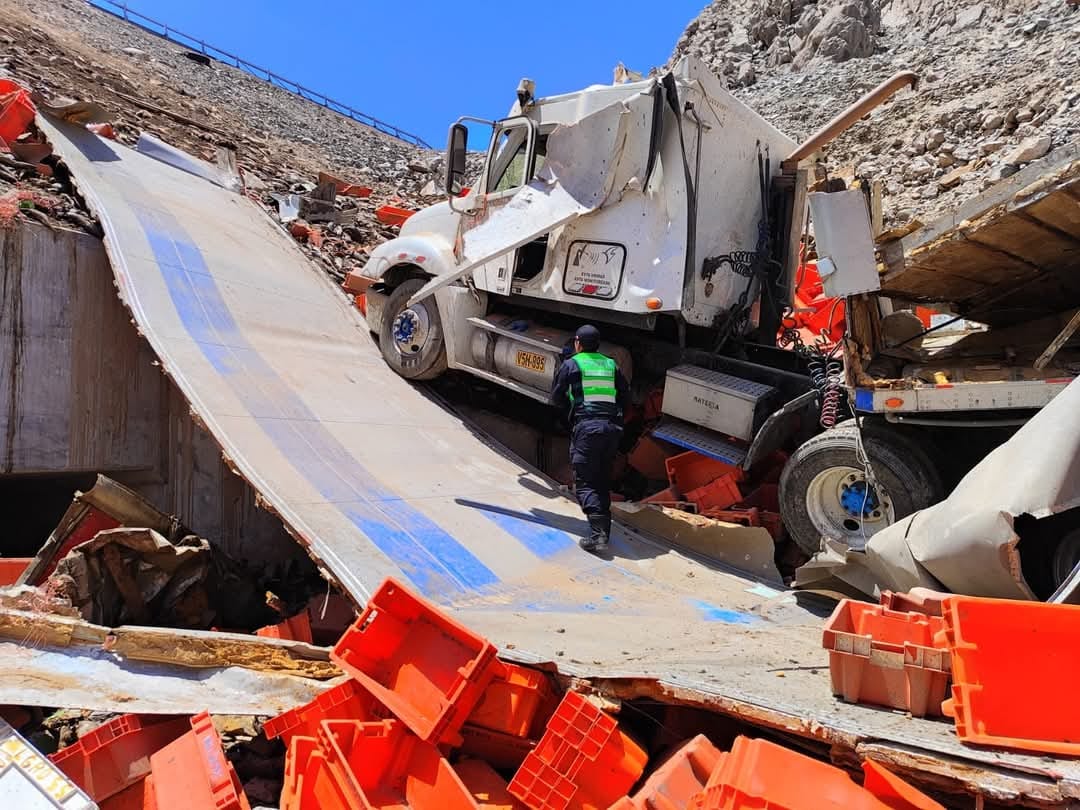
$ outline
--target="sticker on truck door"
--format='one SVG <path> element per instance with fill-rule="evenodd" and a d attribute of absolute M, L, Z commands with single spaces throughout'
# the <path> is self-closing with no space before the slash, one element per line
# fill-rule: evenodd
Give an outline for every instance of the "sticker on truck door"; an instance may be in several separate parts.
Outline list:
<path fill-rule="evenodd" d="M 624 245 L 613 243 L 576 240 L 570 243 L 563 279 L 563 288 L 565 293 L 605 300 L 613 300 L 618 293 L 626 258 L 626 249 Z"/>

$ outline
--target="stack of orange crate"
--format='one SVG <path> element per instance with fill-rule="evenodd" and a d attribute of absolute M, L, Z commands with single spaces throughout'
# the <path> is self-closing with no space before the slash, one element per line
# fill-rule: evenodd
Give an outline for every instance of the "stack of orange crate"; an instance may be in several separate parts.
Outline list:
<path fill-rule="evenodd" d="M 364 612 L 334 647 L 330 657 L 349 675 L 349 679 L 308 704 L 268 721 L 263 729 L 269 738 L 281 738 L 288 746 L 282 810 L 401 807 L 422 808 L 523 807 L 511 796 L 505 776 L 518 768 L 532 752 L 559 703 L 554 686 L 545 673 L 497 660 L 494 645 L 446 616 L 394 580 L 387 580 L 370 599 Z"/>

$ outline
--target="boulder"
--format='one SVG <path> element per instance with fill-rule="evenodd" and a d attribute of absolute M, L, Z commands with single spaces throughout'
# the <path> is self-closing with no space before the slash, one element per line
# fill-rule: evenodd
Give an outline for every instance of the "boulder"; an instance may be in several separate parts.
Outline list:
<path fill-rule="evenodd" d="M 1025 139 L 1005 156 L 1005 164 L 1016 165 L 1033 161 L 1043 157 L 1050 149 L 1053 140 L 1048 136 L 1039 136 Z"/>

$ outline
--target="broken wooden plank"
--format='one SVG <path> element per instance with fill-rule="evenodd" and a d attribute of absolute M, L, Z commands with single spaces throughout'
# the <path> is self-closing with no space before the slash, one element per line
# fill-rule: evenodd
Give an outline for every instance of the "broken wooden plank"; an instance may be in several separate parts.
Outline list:
<path fill-rule="evenodd" d="M 329 661 L 329 650 L 297 641 L 209 631 L 180 631 L 164 628 L 124 626 L 112 630 L 107 646 L 108 650 L 131 659 L 141 661 L 169 662 L 183 666 L 197 668 L 236 666 L 263 672 L 294 674 L 309 678 L 324 680 L 338 677 L 342 672 Z"/>
<path fill-rule="evenodd" d="M 986 290 L 1043 275 L 1056 279 L 1062 295 L 1046 296 L 1046 288 L 1036 284 L 1013 297 L 1003 311 L 985 313 L 978 319 L 994 325 L 1071 308 L 1080 302 L 1080 283 L 1073 283 L 1071 271 L 1080 243 L 1080 145 L 1066 146 L 985 191 L 952 213 L 897 240 L 880 245 L 884 292 L 910 300 L 955 302 L 959 314 L 972 314 L 971 300 Z"/>
<path fill-rule="evenodd" d="M 1041 354 L 1034 363 L 1034 368 L 1038 370 L 1044 369 L 1080 327 L 1080 311 L 1078 311 L 1061 331 Z"/>

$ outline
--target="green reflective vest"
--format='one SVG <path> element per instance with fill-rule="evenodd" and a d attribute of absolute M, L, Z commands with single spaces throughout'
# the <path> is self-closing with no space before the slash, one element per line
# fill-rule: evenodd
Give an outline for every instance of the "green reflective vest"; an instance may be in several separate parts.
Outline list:
<path fill-rule="evenodd" d="M 571 357 L 581 372 L 584 403 L 587 411 L 593 404 L 616 404 L 616 364 L 613 359 L 598 353 L 581 352 Z M 575 402 L 572 389 L 569 393 L 570 401 Z"/>

